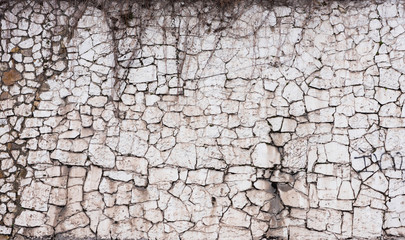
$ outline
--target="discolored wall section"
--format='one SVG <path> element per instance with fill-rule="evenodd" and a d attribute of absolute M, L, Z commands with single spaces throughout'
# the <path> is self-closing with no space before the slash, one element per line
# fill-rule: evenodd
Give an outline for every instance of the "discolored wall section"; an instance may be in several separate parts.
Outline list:
<path fill-rule="evenodd" d="M 327 239 L 405 237 L 405 22 L 403 1 L 318 2 L 278 5 L 254 4 L 246 0 L 220 10 L 215 3 L 183 3 L 162 1 L 146 6 L 134 1 L 104 3 L 52 1 L 20 1 L 1 3 L 0 122 L 0 236 L 18 239 L 42 238 L 111 239 Z"/>

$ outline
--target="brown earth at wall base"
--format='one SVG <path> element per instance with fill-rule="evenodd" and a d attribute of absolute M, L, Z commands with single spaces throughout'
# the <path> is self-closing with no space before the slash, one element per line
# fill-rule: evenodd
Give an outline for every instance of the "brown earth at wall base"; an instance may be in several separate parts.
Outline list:
<path fill-rule="evenodd" d="M 12 85 L 19 80 L 23 79 L 22 78 L 22 75 L 17 70 L 13 68 L 14 69 L 12 69 L 8 71 L 3 74 L 2 81 L 5 85 L 10 86 Z"/>

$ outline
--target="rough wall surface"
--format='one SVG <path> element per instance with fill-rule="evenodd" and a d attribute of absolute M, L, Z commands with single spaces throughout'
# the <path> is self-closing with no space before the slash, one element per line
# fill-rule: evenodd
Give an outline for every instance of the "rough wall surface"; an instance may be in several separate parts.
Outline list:
<path fill-rule="evenodd" d="M 234 15 L 201 19 L 205 9 L 200 2 L 190 6 L 177 5 L 174 15 L 158 8 L 146 10 L 136 4 L 124 13 L 114 1 L 108 9 L 65 2 L 44 1 L 40 4 L 34 1 L 18 1 L 0 5 L 1 28 L 0 153 L 0 234 L 19 239 L 38 237 L 120 239 L 325 239 L 405 237 L 405 16 L 403 3 L 398 1 L 370 2 L 334 2 L 317 6 L 309 14 L 305 6 L 274 7 L 270 9 L 257 5 L 236 9 Z"/>

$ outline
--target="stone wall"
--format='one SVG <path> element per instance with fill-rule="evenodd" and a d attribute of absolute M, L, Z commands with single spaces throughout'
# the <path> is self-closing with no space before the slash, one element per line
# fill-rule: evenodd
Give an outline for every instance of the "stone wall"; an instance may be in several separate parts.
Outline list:
<path fill-rule="evenodd" d="M 197 2 L 191 5 L 178 4 L 169 12 L 162 3 L 146 7 L 135 4 L 131 7 L 113 1 L 105 7 L 49 0 L 42 3 L 35 1 L 0 2 L 1 31 L 0 94 L 0 235 L 21 239 L 38 237 L 120 239 L 327 239 L 405 237 L 405 20 L 404 3 L 399 1 L 314 2 L 312 6 L 296 5 L 266 7 L 262 5 L 237 6 L 224 12 L 212 12 L 213 6 Z"/>

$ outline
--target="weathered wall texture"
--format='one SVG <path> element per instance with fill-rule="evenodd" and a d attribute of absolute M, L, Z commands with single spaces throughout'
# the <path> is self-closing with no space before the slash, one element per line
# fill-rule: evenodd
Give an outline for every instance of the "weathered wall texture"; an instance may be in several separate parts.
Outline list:
<path fill-rule="evenodd" d="M 376 238 L 382 236 L 405 236 L 405 20 L 403 3 L 395 1 L 315 4 L 309 13 L 306 7 L 275 7 L 270 9 L 254 5 L 235 10 L 234 18 L 210 16 L 199 3 L 187 7 L 178 5 L 172 12 L 159 9 L 159 5 L 143 9 L 135 5 L 130 12 L 123 13 L 112 3 L 106 8 L 89 7 L 82 11 L 83 4 L 47 1 L 41 5 L 33 1 L 16 1 L 14 5 L 2 4 L 0 10 L 1 21 L 0 170 L 0 234 L 19 239 L 37 237 L 147 239 L 255 239 L 268 238 L 313 239 Z"/>

